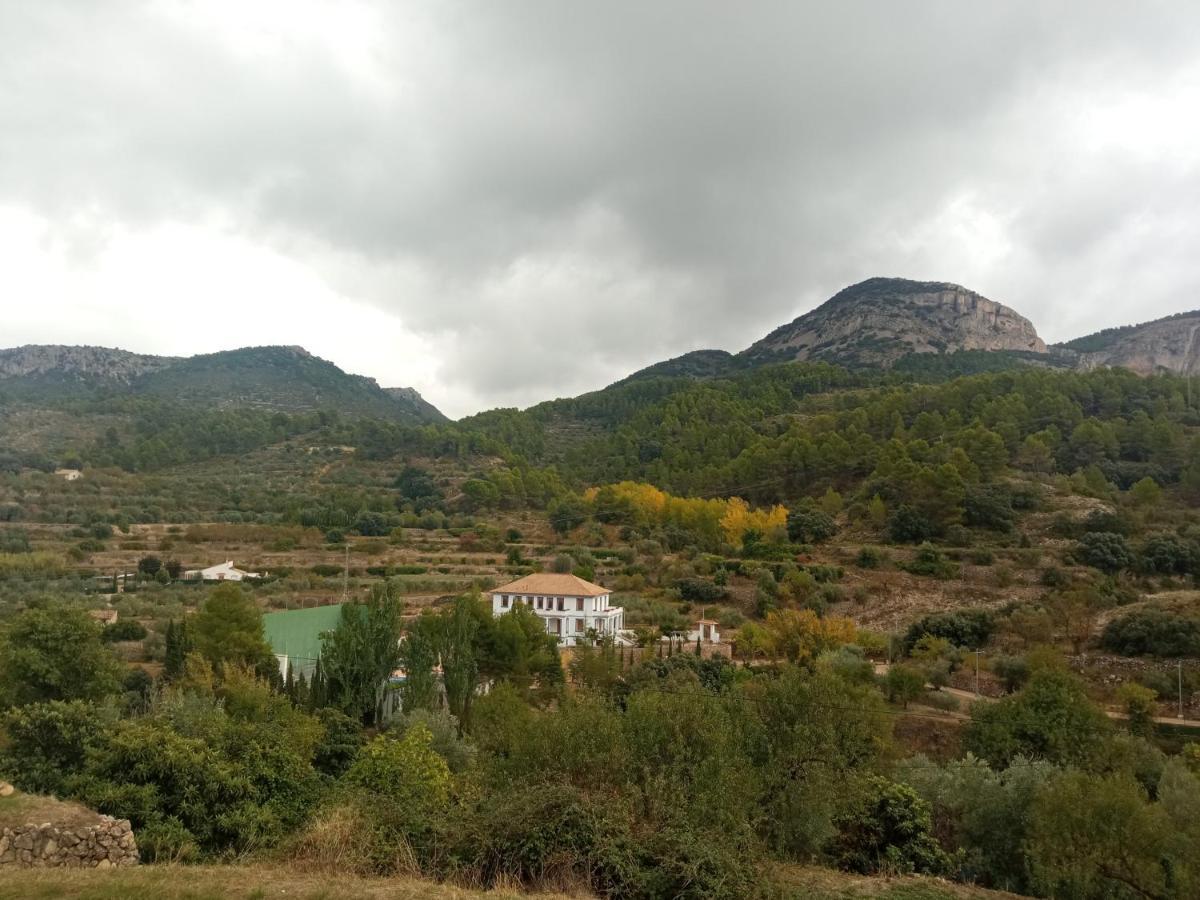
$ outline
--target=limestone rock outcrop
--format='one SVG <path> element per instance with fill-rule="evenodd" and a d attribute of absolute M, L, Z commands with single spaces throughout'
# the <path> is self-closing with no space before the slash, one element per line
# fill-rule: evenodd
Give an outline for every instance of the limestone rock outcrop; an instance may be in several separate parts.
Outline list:
<path fill-rule="evenodd" d="M 887 367 L 909 353 L 948 353 L 960 350 L 1017 351 L 1044 354 L 1047 348 L 1030 321 L 1008 307 L 958 285 L 940 282 L 919 282 L 893 278 L 873 278 L 844 289 L 819 307 L 778 328 L 740 355 L 754 361 L 822 360 L 839 364 L 864 367 Z"/>

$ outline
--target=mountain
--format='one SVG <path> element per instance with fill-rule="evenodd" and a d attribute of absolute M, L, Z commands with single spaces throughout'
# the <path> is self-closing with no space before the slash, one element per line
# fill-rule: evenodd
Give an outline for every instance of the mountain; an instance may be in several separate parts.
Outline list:
<path fill-rule="evenodd" d="M 1075 367 L 1086 370 L 1104 367 L 1121 367 L 1145 375 L 1166 372 L 1185 375 L 1200 374 L 1200 309 L 1141 324 L 1108 329 L 1054 346 L 1055 351 L 1070 357 Z"/>
<path fill-rule="evenodd" d="M 446 421 L 444 416 L 412 389 L 383 390 L 373 379 L 353 375 L 299 347 L 275 346 L 253 347 L 183 358 L 140 355 L 117 349 L 49 345 L 0 350 L 0 394 L 18 399 L 41 401 L 102 395 L 157 395 L 206 408 L 236 406 L 291 412 L 334 410 L 345 414 L 373 416 L 415 423 Z"/>
<path fill-rule="evenodd" d="M 1044 354 L 1047 350 L 1031 322 L 1009 308 L 958 285 L 941 282 L 919 282 L 895 278 L 873 278 L 844 289 L 823 304 L 774 331 L 738 355 L 753 363 L 818 360 L 851 367 L 889 367 L 911 353 L 951 353 L 957 351 L 1017 351 Z"/>
<path fill-rule="evenodd" d="M 0 386 L 7 394 L 36 399 L 62 394 L 92 391 L 100 388 L 119 389 L 128 387 L 139 378 L 178 362 L 176 358 L 137 354 L 117 349 L 89 346 L 27 345 L 19 347 L 0 350 Z"/>
<path fill-rule="evenodd" d="M 383 390 L 405 409 L 422 421 L 430 423 L 446 422 L 451 421 L 441 411 L 424 399 L 418 391 L 411 387 L 391 387 Z"/>
<path fill-rule="evenodd" d="M 701 378 L 714 377 L 725 374 L 741 366 L 738 359 L 732 354 L 723 350 L 702 349 L 690 352 L 639 370 L 609 386 L 614 387 L 632 382 L 654 378 L 682 377 Z"/>

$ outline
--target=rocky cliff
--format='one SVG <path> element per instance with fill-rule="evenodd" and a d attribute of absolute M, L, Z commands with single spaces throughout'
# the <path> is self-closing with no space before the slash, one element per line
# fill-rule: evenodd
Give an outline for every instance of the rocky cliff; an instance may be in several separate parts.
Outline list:
<path fill-rule="evenodd" d="M 893 278 L 873 278 L 842 290 L 821 306 L 770 333 L 739 355 L 753 362 L 820 360 L 851 366 L 888 367 L 909 353 L 947 353 L 963 350 L 1046 352 L 1046 347 L 1030 321 L 1009 308 L 956 284 L 937 282 L 919 282 Z"/>
<path fill-rule="evenodd" d="M 0 351 L 0 378 L 55 375 L 61 378 L 72 377 L 85 381 L 108 382 L 128 384 L 138 377 L 167 367 L 176 362 L 177 358 L 137 354 L 118 349 L 89 346 L 39 345 L 27 345 Z"/>
<path fill-rule="evenodd" d="M 1111 329 L 1055 346 L 1054 351 L 1069 356 L 1076 368 L 1087 370 L 1104 367 L 1126 368 L 1143 375 L 1167 372 L 1188 375 L 1200 374 L 1200 309 L 1139 325 Z"/>

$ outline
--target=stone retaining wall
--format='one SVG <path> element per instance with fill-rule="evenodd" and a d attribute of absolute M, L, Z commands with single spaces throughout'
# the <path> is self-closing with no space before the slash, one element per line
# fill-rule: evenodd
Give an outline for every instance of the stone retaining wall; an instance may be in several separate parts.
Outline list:
<path fill-rule="evenodd" d="M 33 867 L 91 867 L 102 868 L 137 865 L 139 857 L 135 839 L 128 820 L 116 820 L 107 816 L 101 816 L 97 824 L 59 827 L 49 823 L 40 825 L 29 824 L 12 828 L 0 828 L 0 864 Z"/>

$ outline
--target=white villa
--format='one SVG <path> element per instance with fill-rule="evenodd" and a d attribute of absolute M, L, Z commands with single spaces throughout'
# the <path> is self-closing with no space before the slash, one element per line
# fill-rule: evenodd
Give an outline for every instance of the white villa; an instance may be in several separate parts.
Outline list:
<path fill-rule="evenodd" d="M 261 573 L 244 571 L 235 567 L 231 560 L 226 562 L 198 570 L 187 570 L 182 577 L 186 580 L 217 581 L 233 581 L 238 582 L 250 579 L 257 579 L 262 577 Z"/>
<path fill-rule="evenodd" d="M 530 575 L 490 591 L 493 615 L 497 617 L 511 611 L 517 604 L 526 604 L 540 617 L 545 620 L 547 632 L 558 637 L 561 645 L 572 646 L 591 629 L 599 636 L 607 635 L 616 638 L 624 628 L 623 607 L 610 607 L 610 590 L 569 574 L 539 573 Z"/>

